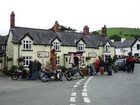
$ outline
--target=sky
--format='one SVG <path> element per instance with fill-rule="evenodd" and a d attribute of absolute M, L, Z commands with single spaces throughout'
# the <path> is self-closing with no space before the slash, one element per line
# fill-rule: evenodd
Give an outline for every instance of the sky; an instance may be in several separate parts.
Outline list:
<path fill-rule="evenodd" d="M 107 28 L 114 27 L 123 27 L 140 28 L 140 11 L 139 13 L 140 7 L 140 1 L 138 0 L 0 0 L 0 35 L 7 35 L 9 31 L 10 27 L 10 15 L 13 10 L 15 14 L 15 26 L 26 27 L 43 29 L 47 29 L 51 28 L 54 24 L 55 21 L 58 21 L 59 24 L 65 26 L 70 27 L 77 30 L 78 32 L 82 31 L 84 26 L 88 24 L 89 30 L 90 32 L 94 31 L 99 30 L 106 24 Z"/>

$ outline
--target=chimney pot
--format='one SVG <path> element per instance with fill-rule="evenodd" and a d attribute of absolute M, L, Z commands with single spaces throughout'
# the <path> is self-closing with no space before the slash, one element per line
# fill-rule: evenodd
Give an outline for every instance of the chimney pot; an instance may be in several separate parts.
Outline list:
<path fill-rule="evenodd" d="M 12 10 L 12 12 L 10 16 L 10 28 L 16 27 L 15 26 L 15 14 Z"/>
<path fill-rule="evenodd" d="M 84 26 L 83 31 L 83 33 L 87 35 L 87 34 L 91 34 L 89 32 L 89 28 L 86 24 L 86 26 Z"/>

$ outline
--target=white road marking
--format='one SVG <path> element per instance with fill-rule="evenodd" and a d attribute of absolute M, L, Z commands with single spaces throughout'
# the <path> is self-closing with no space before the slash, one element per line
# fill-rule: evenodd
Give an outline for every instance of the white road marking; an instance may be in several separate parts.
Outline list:
<path fill-rule="evenodd" d="M 87 88 L 87 85 L 84 85 L 83 88 Z"/>
<path fill-rule="evenodd" d="M 76 92 L 72 92 L 71 95 L 72 96 L 76 96 Z"/>
<path fill-rule="evenodd" d="M 70 99 L 70 103 L 72 103 L 69 105 L 77 105 L 75 104 L 76 102 L 76 89 L 81 82 L 87 78 L 86 76 L 85 78 L 84 78 L 80 80 L 73 86 L 71 95 Z M 87 96 L 86 93 L 83 93 L 83 96 Z M 84 86 L 86 90 L 86 86 L 84 84 Z"/>
<path fill-rule="evenodd" d="M 75 88 L 79 85 L 75 85 L 73 87 Z"/>
<path fill-rule="evenodd" d="M 76 102 L 76 97 L 70 97 L 70 102 Z"/>
<path fill-rule="evenodd" d="M 87 97 L 87 92 L 82 92 L 82 96 L 85 97 Z"/>
<path fill-rule="evenodd" d="M 90 103 L 90 101 L 88 97 L 85 97 L 83 98 L 85 103 Z"/>
<path fill-rule="evenodd" d="M 86 92 L 88 90 L 85 88 L 81 91 Z"/>

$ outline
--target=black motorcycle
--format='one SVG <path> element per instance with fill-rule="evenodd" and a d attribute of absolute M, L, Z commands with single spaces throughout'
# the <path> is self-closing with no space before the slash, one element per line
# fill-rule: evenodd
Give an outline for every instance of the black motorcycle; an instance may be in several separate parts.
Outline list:
<path fill-rule="evenodd" d="M 40 74 L 40 78 L 42 82 L 46 82 L 52 80 L 56 80 L 63 81 L 63 75 L 61 69 L 58 69 L 51 71 L 48 69 L 43 69 Z"/>
<path fill-rule="evenodd" d="M 15 70 L 11 75 L 11 77 L 13 80 L 17 80 L 19 78 L 26 79 L 24 80 L 29 80 L 30 78 L 30 74 L 25 70 Z"/>
<path fill-rule="evenodd" d="M 89 64 L 90 65 L 87 65 L 88 74 L 89 76 L 93 76 L 97 74 L 95 69 L 93 65 Z"/>
<path fill-rule="evenodd" d="M 84 75 L 83 74 L 78 67 L 74 67 L 72 68 L 68 68 L 70 69 L 66 70 L 65 74 L 65 78 L 69 81 L 73 79 L 80 78 L 84 78 Z"/>

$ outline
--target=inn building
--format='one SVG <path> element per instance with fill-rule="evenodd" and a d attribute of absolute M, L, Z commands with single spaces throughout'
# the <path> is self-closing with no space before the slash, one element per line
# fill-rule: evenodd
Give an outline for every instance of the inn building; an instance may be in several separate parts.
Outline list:
<path fill-rule="evenodd" d="M 13 11 L 10 16 L 10 29 L 8 35 L 6 49 L 6 55 L 8 60 L 7 61 L 7 66 L 9 67 L 13 65 L 18 65 L 18 60 L 19 58 L 23 58 L 23 66 L 28 67 L 30 61 L 36 59 L 45 65 L 50 63 L 50 53 L 52 49 L 55 49 L 57 54 L 57 60 L 56 62 L 58 66 L 60 65 L 62 66 L 69 67 L 71 63 L 70 60 L 73 53 L 77 54 L 77 55 L 80 59 L 80 65 L 82 66 L 95 62 L 96 57 L 98 56 L 102 56 L 103 58 L 108 55 L 112 55 L 110 56 L 113 57 L 115 53 L 115 50 L 110 40 L 107 36 L 107 29 L 105 25 L 102 29 L 102 34 L 100 35 L 96 35 L 89 32 L 89 28 L 90 27 L 86 26 L 83 28 L 83 32 L 65 31 L 61 31 L 60 28 L 58 21 L 55 22 L 53 28 L 51 29 L 39 29 L 35 28 L 19 27 L 15 26 L 15 15 Z M 89 59 L 87 61 L 87 58 L 91 58 Z"/>

